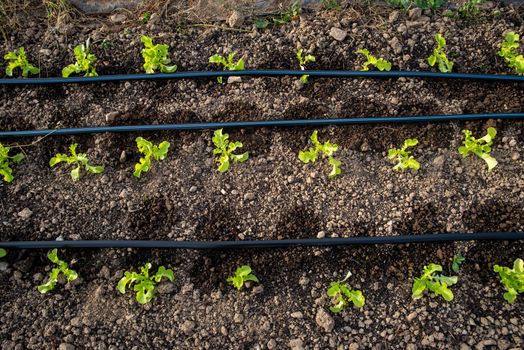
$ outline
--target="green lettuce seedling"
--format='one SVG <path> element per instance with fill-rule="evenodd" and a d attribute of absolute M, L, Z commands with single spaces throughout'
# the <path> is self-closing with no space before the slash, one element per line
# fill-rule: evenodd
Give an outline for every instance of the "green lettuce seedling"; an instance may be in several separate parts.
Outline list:
<path fill-rule="evenodd" d="M 458 151 L 464 158 L 468 156 L 470 152 L 474 154 L 485 161 L 488 167 L 488 171 L 491 171 L 498 163 L 496 159 L 490 155 L 491 149 L 492 144 L 497 132 L 495 128 L 489 127 L 486 135 L 479 139 L 472 136 L 472 132 L 468 130 L 462 130 L 465 135 L 463 146 L 459 147 Z"/>
<path fill-rule="evenodd" d="M 420 164 L 411 154 L 412 151 L 407 150 L 408 147 L 412 147 L 418 144 L 418 139 L 406 139 L 404 142 L 403 147 L 399 149 L 393 148 L 388 150 L 388 159 L 391 160 L 397 159 L 398 163 L 394 167 L 393 169 L 399 171 L 410 168 L 410 169 L 419 170 Z"/>
<path fill-rule="evenodd" d="M 71 155 L 69 156 L 59 153 L 52 157 L 49 163 L 51 167 L 52 167 L 61 162 L 66 162 L 77 166 L 71 171 L 71 176 L 74 181 L 79 180 L 82 165 L 88 173 L 95 174 L 101 173 L 105 170 L 103 166 L 94 166 L 89 164 L 87 155 L 83 153 L 76 153 L 76 149 L 78 144 L 74 143 L 76 144 L 71 144 L 69 148 Z"/>
<path fill-rule="evenodd" d="M 155 145 L 151 142 L 141 137 L 137 137 L 136 141 L 139 152 L 145 156 L 140 158 L 139 163 L 135 164 L 135 170 L 133 174 L 134 176 L 139 178 L 142 172 L 148 172 L 151 167 L 151 159 L 153 158 L 157 160 L 163 160 L 166 158 L 170 145 L 170 143 L 166 141 L 161 142 L 159 145 Z"/>
<path fill-rule="evenodd" d="M 161 73 L 174 73 L 177 69 L 177 65 L 168 65 L 171 63 L 171 59 L 168 58 L 168 52 L 169 46 L 165 44 L 160 44 L 154 45 L 152 38 L 142 35 L 141 40 L 145 47 L 142 51 L 142 55 L 144 62 L 143 66 L 147 74 L 154 74 L 156 70 L 160 70 Z"/>
<path fill-rule="evenodd" d="M 98 76 L 96 69 L 94 65 L 97 59 L 95 55 L 90 53 L 90 43 L 89 38 L 84 46 L 82 43 L 74 48 L 74 54 L 76 59 L 76 63 L 67 65 L 62 71 L 62 77 L 68 77 L 74 73 L 79 74 L 84 73 L 84 76 Z"/>
<path fill-rule="evenodd" d="M 341 281 L 332 282 L 326 293 L 331 298 L 334 305 L 330 307 L 330 311 L 336 314 L 344 310 L 347 304 L 351 302 L 355 305 L 353 306 L 360 308 L 364 306 L 365 302 L 365 298 L 360 290 L 352 290 L 350 286 L 344 282 L 352 275 L 349 271 L 345 278 Z"/>
<path fill-rule="evenodd" d="M 241 163 L 247 160 L 250 154 L 247 152 L 237 155 L 232 153 L 236 150 L 243 147 L 242 143 L 238 141 L 234 142 L 229 141 L 229 134 L 223 134 L 223 128 L 215 131 L 213 136 L 212 141 L 216 148 L 213 151 L 214 154 L 218 154 L 222 155 L 217 160 L 219 164 L 218 169 L 221 172 L 227 172 L 230 166 L 230 160 Z"/>
<path fill-rule="evenodd" d="M 305 65 L 309 62 L 315 62 L 316 60 L 315 56 L 309 55 L 307 55 L 303 56 L 303 49 L 299 49 L 297 53 L 297 58 L 299 62 L 301 70 L 305 70 Z M 303 75 L 299 78 L 305 85 L 308 81 L 308 79 L 309 75 Z"/>
<path fill-rule="evenodd" d="M 8 156 L 11 148 L 4 146 L 0 143 L 0 176 L 3 176 L 3 180 L 6 182 L 10 182 L 14 179 L 10 165 L 12 163 L 16 164 L 23 160 L 25 157 L 21 152 L 13 156 Z"/>
<path fill-rule="evenodd" d="M 47 256 L 49 260 L 59 266 L 52 269 L 49 276 L 48 281 L 44 284 L 38 286 L 37 288 L 40 293 L 45 294 L 54 289 L 61 273 L 64 275 L 68 283 L 78 278 L 78 274 L 74 270 L 70 269 L 68 264 L 58 258 L 57 253 L 57 249 L 53 249 Z"/>
<path fill-rule="evenodd" d="M 6 68 L 6 76 L 12 77 L 14 69 L 19 68 L 22 70 L 22 76 L 27 78 L 29 74 L 35 75 L 40 73 L 40 69 L 32 65 L 28 62 L 24 47 L 20 47 L 16 52 L 16 50 L 8 53 L 4 56 L 4 60 L 9 61 L 8 65 Z"/>
<path fill-rule="evenodd" d="M 363 55 L 366 57 L 367 61 L 362 64 L 361 72 L 362 71 L 367 71 L 369 70 L 369 66 L 375 67 L 381 71 L 390 71 L 392 66 L 390 62 L 382 58 L 377 58 L 374 56 L 370 54 L 368 49 L 360 49 L 355 52 Z"/>
<path fill-rule="evenodd" d="M 437 272 L 442 272 L 442 266 L 440 265 L 432 263 L 424 267 L 422 276 L 415 279 L 412 288 L 412 298 L 416 300 L 422 298 L 426 289 L 434 293 L 443 297 L 447 301 L 451 301 L 454 297 L 452 291 L 447 287 L 457 283 L 459 277 L 455 276 L 449 277 L 439 274 L 434 274 Z"/>
<path fill-rule="evenodd" d="M 174 281 L 174 275 L 172 269 L 167 269 L 163 266 L 159 267 L 155 275 L 151 276 L 149 275 L 149 271 L 152 267 L 151 263 L 147 263 L 142 267 L 140 269 L 140 273 L 126 271 L 124 275 L 118 283 L 117 288 L 120 293 L 125 294 L 127 286 L 131 288 L 134 285 L 133 289 L 136 293 L 136 299 L 138 303 L 143 304 L 149 303 L 154 297 L 154 291 L 158 282 L 165 278 L 172 282 Z"/>
<path fill-rule="evenodd" d="M 519 35 L 513 32 L 508 32 L 505 37 L 505 41 L 501 44 L 501 48 L 499 52 L 498 51 L 499 56 L 503 57 L 505 61 L 509 67 L 515 69 L 516 74 L 524 74 L 524 56 L 518 54 L 519 42 Z"/>
<path fill-rule="evenodd" d="M 428 62 L 431 67 L 435 66 L 437 63 L 439 68 L 440 72 L 444 73 L 451 72 L 454 64 L 452 61 L 449 61 L 444 50 L 446 45 L 446 41 L 441 34 L 438 33 L 434 36 L 438 47 L 434 49 L 433 54 L 428 57 Z"/>
<path fill-rule="evenodd" d="M 513 303 L 519 294 L 524 293 L 524 261 L 519 258 L 514 261 L 513 269 L 504 266 L 494 265 L 494 272 L 499 274 L 501 283 L 503 284 L 507 292 L 505 292 L 503 296 L 509 303 Z"/>
<path fill-rule="evenodd" d="M 223 66 L 224 70 L 237 71 L 246 69 L 245 68 L 244 62 L 243 58 L 241 58 L 235 63 L 233 60 L 236 53 L 232 53 L 230 54 L 229 54 L 227 59 L 221 55 L 215 54 L 210 57 L 209 58 L 209 62 L 212 63 L 218 64 Z M 217 81 L 222 84 L 223 80 L 222 77 L 217 77 Z"/>
<path fill-rule="evenodd" d="M 465 260 L 466 259 L 460 252 L 454 256 L 452 262 L 452 268 L 453 272 L 458 273 L 461 265 Z"/>
<path fill-rule="evenodd" d="M 2 258 L 6 256 L 7 254 L 6 250 L 2 248 L 0 248 L 0 258 Z"/>
<path fill-rule="evenodd" d="M 341 173 L 341 167 L 340 169 L 341 162 L 333 158 L 333 154 L 338 150 L 338 144 L 331 144 L 328 140 L 322 145 L 318 140 L 318 132 L 316 129 L 312 134 L 310 138 L 311 142 L 313 143 L 313 147 L 309 147 L 308 151 L 299 151 L 298 157 L 302 162 L 306 164 L 310 162 L 314 162 L 317 160 L 319 153 L 328 158 L 329 164 L 332 165 L 332 169 L 328 176 L 332 179 Z"/>
<path fill-rule="evenodd" d="M 231 276 L 227 278 L 227 282 L 231 284 L 236 288 L 239 290 L 243 287 L 246 281 L 252 281 L 258 283 L 259 283 L 259 281 L 257 277 L 253 274 L 252 275 L 252 270 L 250 266 L 246 265 L 244 265 L 237 268 L 234 274 L 234 276 Z"/>

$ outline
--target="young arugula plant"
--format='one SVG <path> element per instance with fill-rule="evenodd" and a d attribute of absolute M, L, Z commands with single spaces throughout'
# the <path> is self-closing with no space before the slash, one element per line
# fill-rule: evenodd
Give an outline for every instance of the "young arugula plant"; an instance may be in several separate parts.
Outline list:
<path fill-rule="evenodd" d="M 234 274 L 234 276 L 231 276 L 227 278 L 227 282 L 231 284 L 236 288 L 239 290 L 243 287 L 246 281 L 252 281 L 258 283 L 259 283 L 259 281 L 257 277 L 253 274 L 252 275 L 252 270 L 250 266 L 246 265 L 244 265 L 237 268 Z"/>
<path fill-rule="evenodd" d="M 447 301 L 451 301 L 454 297 L 452 291 L 447 287 L 456 284 L 458 280 L 457 276 L 448 277 L 441 274 L 434 274 L 437 272 L 442 272 L 443 270 L 441 265 L 431 263 L 431 264 L 424 266 L 422 277 L 415 278 L 412 288 L 412 298 L 416 300 L 422 298 L 425 290 L 427 289 L 432 292 L 443 297 Z"/>
<path fill-rule="evenodd" d="M 435 11 L 440 8 L 444 6 L 446 4 L 447 0 L 414 0 L 415 6 L 424 10 L 431 9 L 429 10 Z"/>
<path fill-rule="evenodd" d="M 7 254 L 6 250 L 2 248 L 0 248 L 0 258 L 2 258 L 6 256 Z"/>
<path fill-rule="evenodd" d="M 329 164 L 332 165 L 332 169 L 328 176 L 329 178 L 333 178 L 341 173 L 341 167 L 340 169 L 341 162 L 333 158 L 333 154 L 338 150 L 338 144 L 331 144 L 328 140 L 322 145 L 318 140 L 318 132 L 319 131 L 315 130 L 310 137 L 313 147 L 309 147 L 308 151 L 299 151 L 298 157 L 302 162 L 306 164 L 310 162 L 315 162 L 320 152 L 323 156 L 328 158 Z"/>
<path fill-rule="evenodd" d="M 49 260 L 58 266 L 52 269 L 47 282 L 37 287 L 38 291 L 43 294 L 47 293 L 55 288 L 61 273 L 64 275 L 68 283 L 78 278 L 78 274 L 73 270 L 69 268 L 69 264 L 59 259 L 57 255 L 57 249 L 53 249 L 47 256 Z"/>
<path fill-rule="evenodd" d="M 245 69 L 245 66 L 243 58 L 240 58 L 235 64 L 233 61 L 234 57 L 237 53 L 233 53 L 229 54 L 227 59 L 221 55 L 215 54 L 208 58 L 210 63 L 220 64 L 223 66 L 224 70 L 236 71 Z M 222 77 L 217 77 L 217 81 L 222 84 L 223 80 Z"/>
<path fill-rule="evenodd" d="M 10 167 L 10 163 L 16 164 L 23 160 L 25 157 L 21 152 L 13 156 L 8 156 L 11 148 L 4 146 L 0 143 L 0 174 L 5 182 L 11 182 L 14 178 L 12 172 L 12 168 Z"/>
<path fill-rule="evenodd" d="M 518 54 L 519 42 L 519 35 L 513 32 L 510 32 L 506 34 L 504 42 L 502 42 L 500 51 L 498 53 L 499 56 L 503 57 L 505 61 L 509 67 L 514 69 L 517 74 L 524 74 L 524 56 Z"/>
<path fill-rule="evenodd" d="M 495 128 L 489 127 L 486 135 L 479 139 L 472 136 L 472 132 L 468 130 L 462 130 L 465 135 L 463 146 L 459 147 L 458 151 L 464 158 L 468 156 L 470 152 L 474 154 L 485 161 L 488 167 L 488 171 L 491 171 L 498 163 L 496 159 L 490 155 L 491 149 L 492 144 L 497 132 Z"/>
<path fill-rule="evenodd" d="M 340 8 L 340 4 L 339 0 L 320 0 L 320 2 L 326 10 L 331 11 L 339 10 Z"/>
<path fill-rule="evenodd" d="M 67 65 L 62 71 L 62 77 L 68 77 L 74 73 L 78 74 L 85 73 L 84 76 L 98 76 L 96 69 L 94 65 L 97 59 L 95 55 L 90 53 L 90 40 L 88 39 L 85 44 L 80 44 L 74 48 L 74 54 L 76 59 L 76 63 Z"/>
<path fill-rule="evenodd" d="M 140 273 L 126 271 L 124 275 L 118 283 L 117 288 L 120 293 L 125 294 L 127 286 L 131 288 L 134 285 L 133 289 L 136 293 L 136 299 L 138 303 L 143 304 L 149 303 L 154 297 L 154 291 L 156 287 L 156 283 L 158 283 L 164 278 L 165 278 L 172 282 L 174 281 L 174 275 L 172 269 L 167 269 L 163 266 L 160 265 L 155 275 L 151 276 L 149 275 L 149 271 L 152 267 L 152 263 L 147 263 L 142 267 L 140 267 Z"/>
<path fill-rule="evenodd" d="M 139 178 L 142 172 L 148 172 L 151 167 L 151 159 L 153 158 L 157 160 L 163 160 L 166 158 L 170 145 L 170 143 L 166 141 L 161 142 L 159 145 L 155 145 L 151 142 L 141 137 L 137 137 L 136 141 L 139 152 L 145 156 L 142 158 L 140 158 L 139 163 L 135 164 L 135 170 L 133 174 L 134 176 Z"/>
<path fill-rule="evenodd" d="M 351 302 L 357 307 L 360 308 L 364 306 L 365 302 L 365 298 L 360 290 L 352 290 L 350 286 L 344 282 L 352 275 L 349 271 L 344 279 L 340 281 L 332 282 L 326 293 L 331 298 L 334 305 L 330 307 L 330 311 L 336 314 L 344 310 L 347 304 Z"/>
<path fill-rule="evenodd" d="M 152 38 L 151 38 L 142 34 L 141 38 L 141 42 L 144 44 L 145 48 L 141 51 L 144 62 L 143 66 L 147 74 L 154 74 L 156 70 L 160 70 L 161 73 L 174 73 L 177 69 L 177 65 L 168 65 L 171 63 L 171 59 L 168 58 L 168 52 L 169 46 L 165 44 L 160 44 L 154 45 Z"/>
<path fill-rule="evenodd" d="M 463 5 L 459 7 L 457 11 L 460 18 L 464 19 L 478 15 L 479 11 L 480 11 L 479 6 L 486 0 L 467 0 Z"/>
<path fill-rule="evenodd" d="M 223 134 L 223 128 L 215 131 L 213 136 L 212 141 L 216 148 L 213 151 L 214 154 L 222 154 L 218 159 L 219 166 L 218 170 L 223 173 L 228 171 L 230 164 L 230 160 L 241 163 L 247 160 L 250 154 L 247 152 L 237 155 L 232 153 L 237 149 L 243 147 L 242 143 L 238 141 L 234 142 L 229 141 L 229 134 Z"/>
<path fill-rule="evenodd" d="M 428 62 L 431 67 L 435 66 L 437 63 L 439 68 L 440 72 L 445 73 L 451 72 L 453 67 L 454 63 L 448 59 L 444 49 L 446 45 L 446 41 L 441 34 L 438 33 L 434 36 L 438 47 L 434 49 L 433 54 L 428 57 Z"/>
<path fill-rule="evenodd" d="M 369 70 L 369 66 L 375 67 L 381 71 L 390 71 L 392 66 L 390 62 L 382 58 L 377 58 L 374 56 L 370 54 L 368 49 L 360 49 L 355 52 L 363 55 L 366 57 L 367 61 L 362 64 L 361 72 L 362 71 L 367 71 Z"/>
<path fill-rule="evenodd" d="M 407 148 L 415 146 L 419 143 L 417 139 L 406 139 L 401 149 L 393 148 L 388 150 L 388 160 L 398 159 L 398 163 L 394 167 L 393 169 L 399 171 L 410 168 L 410 169 L 419 170 L 420 164 L 411 154 L 412 151 L 408 151 Z"/>
<path fill-rule="evenodd" d="M 8 65 L 6 68 L 6 76 L 12 77 L 14 69 L 19 68 L 22 70 L 22 76 L 27 78 L 30 74 L 35 75 L 40 73 L 40 69 L 32 65 L 28 62 L 24 47 L 20 47 L 17 51 L 8 52 L 4 57 L 4 60 L 9 61 Z"/>
<path fill-rule="evenodd" d="M 146 11 L 142 14 L 141 19 L 141 20 L 143 24 L 147 24 L 151 18 L 152 14 L 150 11 Z"/>
<path fill-rule="evenodd" d="M 105 170 L 103 166 L 94 166 L 89 164 L 87 155 L 83 153 L 76 153 L 76 149 L 78 144 L 74 143 L 76 144 L 71 144 L 69 148 L 71 155 L 69 156 L 59 153 L 52 157 L 49 163 L 51 167 L 52 167 L 61 162 L 66 162 L 77 166 L 71 172 L 71 176 L 74 181 L 79 180 L 82 165 L 88 173 L 95 174 L 101 173 Z"/>
<path fill-rule="evenodd" d="M 307 55 L 303 56 L 303 49 L 299 49 L 297 53 L 297 58 L 299 62 L 301 70 L 305 70 L 305 65 L 309 62 L 315 62 L 316 60 L 315 56 L 309 55 Z M 309 75 L 302 75 L 299 79 L 305 84 L 307 84 Z"/>
<path fill-rule="evenodd" d="M 507 292 L 505 292 L 503 296 L 509 303 L 513 303 L 519 294 L 524 293 L 524 261 L 519 258 L 514 261 L 513 269 L 504 266 L 494 265 L 494 272 L 498 273 L 500 277 L 500 281 L 504 286 Z"/>
<path fill-rule="evenodd" d="M 300 1 L 294 1 L 290 6 L 290 7 L 282 11 L 280 15 L 280 18 L 275 18 L 277 17 L 272 18 L 274 24 L 281 25 L 281 24 L 285 24 L 290 22 L 301 14 L 302 10 L 301 6 Z"/>
<path fill-rule="evenodd" d="M 458 273 L 461 265 L 465 260 L 466 259 L 460 252 L 454 256 L 452 262 L 452 268 L 453 272 Z"/>

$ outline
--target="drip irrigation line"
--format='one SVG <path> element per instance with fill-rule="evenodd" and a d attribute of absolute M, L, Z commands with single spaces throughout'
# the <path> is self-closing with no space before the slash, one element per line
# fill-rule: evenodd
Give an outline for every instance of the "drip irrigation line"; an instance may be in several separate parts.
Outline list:
<path fill-rule="evenodd" d="M 364 117 L 329 119 L 306 119 L 284 120 L 247 121 L 227 122 L 215 122 L 191 123 L 143 125 L 87 127 L 73 128 L 51 129 L 16 131 L 0 131 L 0 138 L 32 137 L 58 135 L 71 135 L 101 133 L 109 132 L 113 133 L 138 132 L 167 131 L 189 131 L 211 129 L 216 129 L 282 127 L 306 127 L 336 125 L 375 124 L 400 123 L 415 123 L 419 122 L 424 123 L 450 121 L 467 121 L 487 119 L 524 119 L 524 113 L 489 113 L 487 114 L 473 114 L 449 115 L 394 117 Z"/>
<path fill-rule="evenodd" d="M 7 249 L 52 249 L 56 248 L 99 249 L 128 248 L 157 249 L 178 249 L 201 250 L 276 248 L 285 248 L 299 246 L 309 247 L 316 246 L 341 246 L 364 245 L 400 244 L 413 243 L 437 243 L 457 241 L 486 240 L 524 240 L 524 232 L 482 232 L 480 233 L 453 233 L 391 236 L 373 236 L 338 238 L 308 239 L 262 240 L 228 241 L 177 241 L 155 240 L 75 240 L 53 241 L 20 241 L 0 242 L 0 247 Z"/>
<path fill-rule="evenodd" d="M 0 85 L 20 86 L 25 85 L 79 84 L 110 82 L 137 81 L 146 80 L 190 79 L 199 78 L 208 78 L 236 76 L 255 77 L 270 77 L 293 76 L 299 77 L 306 74 L 312 77 L 337 78 L 418 78 L 445 79 L 456 79 L 490 81 L 515 82 L 524 82 L 524 76 L 514 75 L 503 75 L 481 74 L 428 72 L 410 71 L 351 71 L 329 70 L 316 70 L 310 71 L 304 70 L 244 70 L 240 71 L 192 71 L 173 73 L 145 74 L 111 75 L 104 75 L 92 77 L 72 77 L 64 78 L 60 77 L 42 78 L 34 78 L 0 79 Z"/>

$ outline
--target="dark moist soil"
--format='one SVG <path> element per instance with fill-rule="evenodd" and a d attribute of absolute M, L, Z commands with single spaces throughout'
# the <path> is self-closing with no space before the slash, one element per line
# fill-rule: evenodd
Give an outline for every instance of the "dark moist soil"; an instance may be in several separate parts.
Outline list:
<path fill-rule="evenodd" d="M 307 147 L 312 128 L 228 130 L 232 140 L 242 141 L 251 158 L 244 164 L 234 164 L 227 174 L 218 173 L 212 154 L 212 132 L 98 135 L 3 141 L 7 144 L 21 146 L 28 159 L 14 168 L 15 182 L 0 185 L 0 240 L 58 239 L 161 239 L 206 240 L 266 239 L 524 230 L 523 122 L 492 120 L 485 122 L 435 124 L 328 127 L 319 129 L 319 139 L 340 145 L 335 157 L 342 162 L 342 175 L 329 181 L 327 159 L 306 166 L 297 159 L 298 151 Z M 416 348 L 522 348 L 524 339 L 522 300 L 508 306 L 502 298 L 503 290 L 491 268 L 493 264 L 510 265 L 515 258 L 524 256 L 522 243 L 453 243 L 455 244 L 220 252 L 114 250 L 100 251 L 60 251 L 61 258 L 74 261 L 82 281 L 42 297 L 36 290 L 50 268 L 44 252 L 11 251 L 0 269 L 0 282 L 5 286 L 1 306 L 0 346 L 4 349 L 85 349 L 236 348 L 240 349 L 323 348 L 357 349 Z M 447 51 L 458 72 L 511 74 L 496 53 L 504 33 L 510 30 L 523 34 L 522 11 L 506 7 L 488 7 L 474 23 L 456 22 L 439 14 L 393 13 L 377 8 L 305 14 L 288 25 L 250 33 L 184 26 L 163 17 L 145 26 L 115 29 L 107 24 L 78 27 L 70 24 L 53 31 L 40 19 L 30 17 L 5 46 L 5 51 L 23 45 L 42 70 L 42 76 L 57 76 L 64 65 L 71 62 L 71 48 L 91 35 L 100 75 L 141 72 L 140 33 L 170 45 L 172 56 L 180 71 L 216 69 L 206 62 L 211 54 L 235 52 L 246 59 L 248 68 L 298 68 L 294 55 L 299 47 L 318 57 L 311 69 L 357 69 L 362 60 L 354 52 L 361 47 L 392 61 L 395 70 L 430 70 L 424 60 L 433 49 L 435 32 L 442 32 L 448 41 Z M 523 84 L 405 79 L 312 79 L 303 87 L 296 78 L 245 78 L 239 83 L 221 85 L 211 80 L 147 82 L 0 89 L 0 130 L 89 126 L 214 121 L 454 114 L 459 113 L 523 112 Z M 412 302 L 410 292 L 412 280 L 428 262 L 441 263 L 448 273 L 451 259 L 460 249 L 467 257 L 451 304 L 432 297 Z M 114 288 L 124 270 L 133 270 L 148 261 L 175 269 L 176 284 L 162 284 L 156 300 L 146 307 L 138 306 L 131 295 L 121 296 Z M 330 331 L 330 318 L 315 320 L 329 304 L 324 292 L 331 281 L 344 277 L 348 269 L 354 272 L 349 284 L 362 290 L 368 302 L 362 310 L 352 309 L 333 317 L 334 329 Z M 472 156 L 464 159 L 457 153 L 466 127 L 479 138 L 489 125 L 498 128 L 492 154 L 500 164 L 489 174 L 483 161 Z M 93 164 L 105 165 L 104 175 L 82 175 L 81 182 L 72 182 L 66 164 L 50 169 L 49 159 L 75 141 Z M 168 158 L 137 179 L 131 175 L 139 158 L 134 141 L 138 135 L 157 143 L 167 139 L 171 144 Z M 416 137 L 420 142 L 413 152 L 423 167 L 417 172 L 395 173 L 386 158 L 388 148 L 401 146 L 404 139 Z M 263 283 L 238 293 L 224 282 L 238 265 L 249 263 Z M 329 36 L 332 26 L 349 33 L 342 43 Z M 104 38 L 112 44 L 106 51 L 99 45 Z"/>

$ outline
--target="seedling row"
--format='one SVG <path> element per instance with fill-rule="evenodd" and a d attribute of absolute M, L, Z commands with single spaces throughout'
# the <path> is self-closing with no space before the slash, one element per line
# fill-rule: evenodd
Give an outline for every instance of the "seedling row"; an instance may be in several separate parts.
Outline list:
<path fill-rule="evenodd" d="M 448 302 L 454 300 L 454 294 L 450 287 L 458 283 L 458 274 L 461 266 L 466 259 L 461 253 L 454 256 L 451 266 L 451 272 L 455 275 L 451 276 L 444 275 L 442 265 L 431 263 L 424 267 L 421 276 L 414 279 L 412 286 L 412 296 L 414 300 L 422 298 L 425 294 L 430 293 L 441 297 Z M 136 294 L 136 301 L 141 304 L 146 304 L 152 301 L 155 296 L 156 285 L 163 280 L 174 281 L 175 277 L 173 270 L 159 266 L 155 274 L 151 274 L 152 264 L 148 262 L 143 266 L 139 268 L 139 272 L 127 271 L 117 284 L 116 288 L 121 294 L 125 294 L 131 288 Z M 331 282 L 326 292 L 331 301 L 329 308 L 333 313 L 342 312 L 347 306 L 352 304 L 359 309 L 365 305 L 365 296 L 361 290 L 352 289 L 347 281 L 351 276 L 351 272 L 348 272 L 344 279 Z M 524 261 L 519 258 L 514 261 L 513 267 L 494 265 L 492 270 L 499 274 L 500 281 L 506 291 L 503 296 L 507 302 L 513 303 L 520 293 L 524 293 Z M 77 279 L 79 274 L 69 267 L 69 263 L 59 259 L 57 248 L 48 253 L 47 257 L 55 266 L 51 271 L 45 283 L 36 287 L 41 294 L 46 294 L 54 290 L 62 277 L 68 283 Z M 228 277 L 226 281 L 239 291 L 249 283 L 260 283 L 259 279 L 249 265 L 242 265 L 237 268 L 232 276 Z M 0 258 L 6 256 L 6 251 L 0 248 Z"/>
<path fill-rule="evenodd" d="M 144 46 L 141 52 L 144 61 L 143 68 L 146 74 L 165 73 L 173 73 L 177 71 L 177 67 L 169 57 L 169 46 L 165 44 L 154 44 L 153 39 L 142 34 L 141 41 Z M 68 65 L 62 69 L 62 77 L 66 78 L 74 74 L 90 77 L 97 76 L 96 65 L 97 58 L 91 51 L 89 38 L 86 43 L 77 45 L 74 49 L 75 62 Z M 524 74 L 524 56 L 519 54 L 520 36 L 514 32 L 508 32 L 500 45 L 500 50 L 496 53 L 503 58 L 508 67 L 516 74 Z M 24 46 L 6 54 L 4 58 L 8 64 L 5 70 L 6 75 L 12 77 L 18 69 L 23 77 L 40 74 L 40 69 L 29 62 Z M 426 59 L 431 68 L 436 66 L 441 73 L 448 73 L 452 72 L 454 64 L 447 56 L 445 51 L 446 45 L 446 39 L 438 32 L 435 36 L 436 46 L 430 56 Z M 367 60 L 361 64 L 361 71 L 367 71 L 371 69 L 376 69 L 380 71 L 391 71 L 392 63 L 384 58 L 374 56 L 366 47 L 355 51 Z M 236 53 L 230 53 L 226 57 L 216 54 L 209 57 L 208 62 L 221 66 L 223 70 L 234 71 L 240 71 L 245 69 L 245 57 L 235 60 Z M 307 63 L 316 62 L 316 57 L 299 49 L 296 56 L 300 70 L 306 70 Z M 304 84 L 308 83 L 309 75 L 305 74 L 299 78 Z M 222 77 L 217 77 L 218 83 L 223 83 Z"/>
<path fill-rule="evenodd" d="M 328 177 L 333 179 L 342 173 L 342 162 L 333 157 L 339 148 L 339 145 L 326 141 L 321 143 L 318 138 L 318 133 L 316 129 L 310 137 L 311 145 L 304 150 L 299 151 L 298 156 L 299 160 L 306 164 L 315 162 L 320 159 L 326 159 L 331 168 Z M 219 172 L 224 173 L 228 171 L 232 163 L 245 163 L 249 157 L 249 152 L 237 153 L 243 146 L 241 141 L 231 141 L 228 134 L 219 129 L 215 131 L 212 140 L 215 147 L 212 152 L 216 157 Z M 464 136 L 463 145 L 458 148 L 458 153 L 464 158 L 472 154 L 485 161 L 489 173 L 498 164 L 497 160 L 490 154 L 492 149 L 493 141 L 497 133 L 495 128 L 489 127 L 483 137 L 475 138 L 470 130 L 463 130 Z M 83 171 L 92 174 L 101 174 L 104 170 L 104 165 L 91 165 L 87 154 L 77 152 L 78 144 L 74 143 L 69 146 L 69 154 L 58 153 L 50 159 L 49 164 L 53 168 L 62 162 L 73 167 L 70 173 L 71 177 L 74 181 L 79 180 Z M 167 157 L 170 146 L 169 142 L 163 141 L 156 145 L 142 137 L 138 137 L 136 141 L 137 149 L 142 156 L 134 168 L 133 175 L 138 178 L 144 173 L 150 170 L 154 161 L 162 161 Z M 395 162 L 393 169 L 397 171 L 403 171 L 407 169 L 419 170 L 421 166 L 412 153 L 414 147 L 418 145 L 418 139 L 406 139 L 401 147 L 389 149 L 387 156 L 388 160 Z M 11 154 L 12 147 L 5 146 L 0 143 L 0 174 L 5 182 L 12 182 L 14 178 L 12 166 L 23 161 L 25 157 L 24 153 Z"/>

